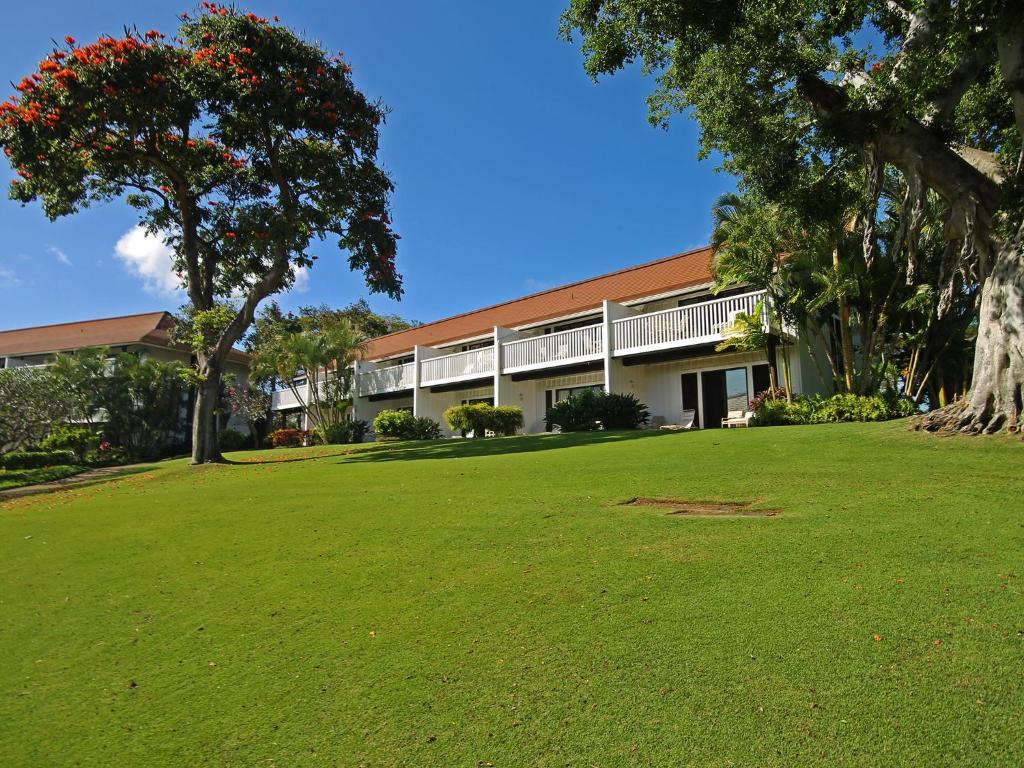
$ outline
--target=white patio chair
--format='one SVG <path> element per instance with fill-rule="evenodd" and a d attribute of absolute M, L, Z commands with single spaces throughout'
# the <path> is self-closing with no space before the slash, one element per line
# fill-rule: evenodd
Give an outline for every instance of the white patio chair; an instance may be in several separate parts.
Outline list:
<path fill-rule="evenodd" d="M 722 419 L 722 428 L 743 427 L 749 427 L 754 414 L 752 411 L 734 410 L 736 411 L 729 411 L 726 418 Z"/>
<path fill-rule="evenodd" d="M 696 413 L 696 409 L 686 409 L 682 411 L 680 422 L 676 424 L 667 424 L 660 427 L 660 429 L 674 431 L 690 430 L 694 428 L 695 424 Z"/>

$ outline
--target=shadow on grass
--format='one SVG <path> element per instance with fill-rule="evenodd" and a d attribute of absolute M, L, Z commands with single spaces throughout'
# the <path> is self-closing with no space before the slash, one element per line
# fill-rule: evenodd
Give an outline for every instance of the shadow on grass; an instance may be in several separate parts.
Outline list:
<path fill-rule="evenodd" d="M 653 438 L 667 438 L 670 433 L 653 430 L 631 430 L 629 431 L 591 432 L 518 436 L 503 438 L 459 439 L 436 440 L 421 443 L 383 444 L 375 450 L 352 451 L 347 462 L 369 462 L 467 458 L 533 452 L 602 444 L 607 444 Z"/>
<path fill-rule="evenodd" d="M 249 460 L 239 460 L 224 458 L 216 464 L 239 466 L 252 466 L 287 463 L 292 463 L 344 457 L 357 453 L 380 450 L 385 450 L 387 446 L 374 444 L 367 444 L 360 446 L 354 446 L 331 453 L 313 453 L 296 456 L 286 456 L 278 458 L 256 458 Z"/>

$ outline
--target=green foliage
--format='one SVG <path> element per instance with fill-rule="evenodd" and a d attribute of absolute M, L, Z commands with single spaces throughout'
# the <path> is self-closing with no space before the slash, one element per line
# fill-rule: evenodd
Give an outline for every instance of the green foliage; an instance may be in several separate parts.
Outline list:
<path fill-rule="evenodd" d="M 261 317 L 249 346 L 252 352 L 251 375 L 257 380 L 281 381 L 291 392 L 315 428 L 326 428 L 342 421 L 351 401 L 353 385 L 352 363 L 359 357 L 366 336 L 347 318 L 329 313 L 310 312 L 300 316 L 284 315 L 274 304 Z M 297 384 L 304 378 L 306 385 Z"/>
<path fill-rule="evenodd" d="M 436 421 L 427 417 L 416 417 L 410 423 L 407 431 L 402 437 L 413 440 L 429 440 L 440 439 L 442 436 L 441 426 Z"/>
<path fill-rule="evenodd" d="M 753 423 L 757 426 L 767 426 L 801 424 L 815 424 L 845 422 L 877 422 L 911 415 L 915 411 L 912 401 L 893 395 L 860 395 L 849 393 L 840 393 L 827 398 L 819 397 L 797 397 L 791 404 L 782 399 L 765 399 L 751 404 L 755 413 Z"/>
<path fill-rule="evenodd" d="M 221 431 L 218 435 L 218 443 L 221 450 L 226 451 L 238 451 L 253 447 L 251 437 L 238 430 L 229 428 Z"/>
<path fill-rule="evenodd" d="M 649 412 L 645 404 L 641 403 L 633 393 L 609 393 L 590 390 L 585 390 L 553 405 L 545 415 L 545 421 L 549 430 L 557 426 L 564 432 L 589 431 L 600 429 L 636 429 L 649 422 Z"/>
<path fill-rule="evenodd" d="M 375 163 L 379 125 L 386 111 L 355 89 L 348 64 L 282 26 L 233 8 L 208 6 L 194 18 L 186 16 L 174 38 L 153 31 L 143 36 L 129 27 L 121 39 L 105 38 L 81 47 L 69 38 L 41 63 L 37 76 L 23 79 L 19 96 L 3 105 L 0 139 L 20 177 L 10 194 L 25 203 L 39 198 L 51 219 L 126 193 L 148 230 L 164 233 L 175 252 L 175 265 L 198 310 L 211 310 L 214 296 L 225 298 L 237 289 L 259 298 L 292 283 L 295 268 L 309 266 L 315 257 L 306 250 L 310 243 L 336 234 L 352 268 L 364 270 L 369 288 L 399 296 L 402 284 L 394 270 L 395 237 L 385 210 L 392 183 Z"/>
<path fill-rule="evenodd" d="M 492 406 L 486 402 L 449 407 L 444 413 L 444 418 L 452 430 L 457 431 L 464 437 L 471 431 L 475 437 L 485 437 L 487 430 L 499 435 L 508 436 L 515 435 L 517 430 L 523 426 L 523 416 L 521 408 L 510 406 Z"/>
<path fill-rule="evenodd" d="M 522 428 L 524 424 L 524 419 L 522 409 L 514 406 L 497 406 L 492 409 L 491 429 L 497 434 L 503 436 L 512 436 L 516 434 L 518 430 Z"/>
<path fill-rule="evenodd" d="M 38 451 L 13 451 L 0 456 L 0 465 L 7 470 L 22 470 L 67 465 L 73 465 L 79 463 L 79 459 L 72 450 L 40 450 Z"/>
<path fill-rule="evenodd" d="M 48 434 L 55 423 L 75 418 L 81 409 L 81 400 L 74 386 L 49 368 L 16 367 L 0 369 L 0 451 L 17 447 L 36 444 Z"/>
<path fill-rule="evenodd" d="M 379 437 L 392 438 L 403 438 L 407 436 L 411 429 L 414 417 L 411 411 L 405 410 L 382 410 L 374 417 L 373 424 L 374 433 Z"/>
<path fill-rule="evenodd" d="M 80 463 L 84 461 L 87 454 L 91 451 L 97 450 L 100 444 L 100 437 L 91 429 L 81 426 L 65 424 L 56 424 L 50 433 L 40 444 L 40 448 L 47 451 L 58 450 L 68 450 L 72 451 Z"/>
<path fill-rule="evenodd" d="M 190 304 L 183 306 L 179 311 L 172 333 L 172 340 L 186 346 L 198 355 L 212 356 L 218 344 L 237 314 L 237 307 L 225 301 L 217 301 L 210 309 L 201 310 Z"/>
<path fill-rule="evenodd" d="M 440 425 L 435 421 L 427 417 L 414 417 L 411 411 L 405 410 L 384 410 L 377 414 L 373 422 L 373 428 L 377 438 L 392 439 L 418 440 L 439 439 L 442 435 Z"/>
<path fill-rule="evenodd" d="M 361 443 L 367 432 L 369 425 L 363 420 L 345 420 L 316 430 L 317 440 L 323 444 L 340 444 Z"/>
<path fill-rule="evenodd" d="M 602 392 L 597 394 L 597 417 L 604 429 L 635 429 L 647 424 L 649 420 L 649 412 L 646 406 L 632 393 L 608 393 Z"/>
<path fill-rule="evenodd" d="M 592 390 L 585 390 L 554 404 L 546 413 L 545 418 L 546 426 L 549 431 L 557 427 L 563 432 L 590 431 L 599 429 L 598 418 L 597 393 Z"/>
<path fill-rule="evenodd" d="M 51 482 L 73 476 L 85 471 L 86 467 L 78 465 L 57 465 L 57 466 L 25 470 L 4 470 L 0 467 L 0 491 L 26 486 Z"/>

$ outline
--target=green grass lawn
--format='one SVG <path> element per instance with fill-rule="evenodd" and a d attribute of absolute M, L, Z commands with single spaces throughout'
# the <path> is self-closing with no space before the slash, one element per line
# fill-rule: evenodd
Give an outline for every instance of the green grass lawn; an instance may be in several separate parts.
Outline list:
<path fill-rule="evenodd" d="M 0 504 L 0 764 L 7 766 L 859 766 L 1024 765 L 1024 444 L 1004 438 L 934 438 L 890 423 L 701 432 L 538 436 L 344 451 L 344 446 L 234 454 L 240 464 L 191 469 L 179 461 L 105 484 Z M 634 496 L 741 501 L 783 510 L 778 516 L 695 518 L 617 504 Z"/>
<path fill-rule="evenodd" d="M 0 490 L 5 490 L 63 479 L 82 473 L 87 469 L 83 466 L 59 465 L 50 467 L 20 470 L 8 470 L 0 469 Z"/>

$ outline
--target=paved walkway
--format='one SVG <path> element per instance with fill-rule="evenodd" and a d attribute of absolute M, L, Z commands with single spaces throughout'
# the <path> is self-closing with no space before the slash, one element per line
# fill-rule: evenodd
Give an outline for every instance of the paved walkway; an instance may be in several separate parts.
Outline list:
<path fill-rule="evenodd" d="M 31 495 L 53 492 L 114 478 L 122 475 L 133 474 L 139 471 L 152 466 L 151 464 L 133 464 L 92 469 L 72 476 L 49 482 L 19 487 L 0 491 L 0 502 Z"/>

